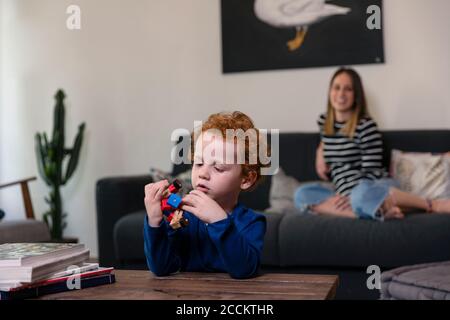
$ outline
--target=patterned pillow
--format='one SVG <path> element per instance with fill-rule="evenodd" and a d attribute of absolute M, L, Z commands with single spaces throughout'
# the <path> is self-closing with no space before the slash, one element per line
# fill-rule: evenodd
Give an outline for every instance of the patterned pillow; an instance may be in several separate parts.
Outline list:
<path fill-rule="evenodd" d="M 294 199 L 294 194 L 297 188 L 310 182 L 300 182 L 295 178 L 291 176 L 286 175 L 283 169 L 280 167 L 277 173 L 272 177 L 269 198 L 270 207 L 264 211 L 267 213 L 279 213 L 296 212 L 295 208 Z M 320 181 L 321 183 L 326 184 L 330 184 L 329 183 Z M 319 182 L 319 181 L 310 181 L 313 182 Z"/>
<path fill-rule="evenodd" d="M 442 154 L 422 153 L 404 152 L 393 149 L 392 153 L 390 171 L 392 177 L 399 182 L 401 190 L 426 198 L 432 199 L 445 198 L 450 198 L 450 153 Z"/>
<path fill-rule="evenodd" d="M 171 183 L 174 179 L 178 179 L 181 182 L 182 188 L 179 194 L 182 197 L 188 193 L 192 190 L 193 190 L 191 179 L 191 169 L 190 169 L 175 176 L 173 176 L 169 173 L 155 168 L 150 168 L 150 174 L 155 182 L 158 181 L 166 179 Z"/>
<path fill-rule="evenodd" d="M 270 207 L 264 211 L 270 213 L 282 213 L 286 210 L 294 209 L 295 208 L 293 196 L 296 189 L 300 186 L 300 182 L 293 177 L 286 175 L 283 169 L 280 167 L 275 175 L 272 176 L 269 198 Z"/>

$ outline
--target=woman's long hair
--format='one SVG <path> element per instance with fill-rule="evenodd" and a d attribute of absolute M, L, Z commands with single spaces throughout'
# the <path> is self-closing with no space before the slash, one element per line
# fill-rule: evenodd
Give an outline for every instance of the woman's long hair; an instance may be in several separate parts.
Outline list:
<path fill-rule="evenodd" d="M 346 125 L 339 131 L 349 137 L 353 138 L 357 126 L 360 120 L 365 117 L 369 117 L 362 81 L 358 73 L 354 70 L 350 68 L 343 67 L 336 71 L 331 80 L 329 89 L 328 94 L 328 101 L 326 118 L 324 128 L 326 135 L 333 135 L 336 133 L 334 129 L 335 114 L 331 104 L 330 93 L 335 78 L 341 74 L 345 73 L 349 75 L 352 81 L 352 85 L 354 94 L 354 103 L 352 107 L 353 113 L 349 121 L 347 121 Z"/>

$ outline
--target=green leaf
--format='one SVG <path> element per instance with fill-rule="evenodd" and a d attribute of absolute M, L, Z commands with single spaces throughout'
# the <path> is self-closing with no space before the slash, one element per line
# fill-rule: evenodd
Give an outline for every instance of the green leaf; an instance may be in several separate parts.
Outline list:
<path fill-rule="evenodd" d="M 45 168 L 46 158 L 46 154 L 42 144 L 41 136 L 38 132 L 35 136 L 35 151 L 37 159 L 38 172 L 46 184 L 49 185 L 51 184 L 49 177 Z"/>
<path fill-rule="evenodd" d="M 44 131 L 43 135 L 44 141 L 44 146 L 47 153 L 49 150 L 50 145 L 49 144 L 47 135 Z"/>
<path fill-rule="evenodd" d="M 64 180 L 64 184 L 68 181 L 75 171 L 78 164 L 81 148 L 83 140 L 84 131 L 85 127 L 85 123 L 83 123 L 79 126 L 77 135 L 74 142 L 74 147 L 73 147 L 69 162 L 67 167 L 66 174 Z"/>

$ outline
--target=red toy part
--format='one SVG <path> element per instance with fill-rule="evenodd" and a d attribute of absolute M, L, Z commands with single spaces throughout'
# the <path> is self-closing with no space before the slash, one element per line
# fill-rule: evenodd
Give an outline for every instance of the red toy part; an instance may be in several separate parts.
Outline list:
<path fill-rule="evenodd" d="M 168 222 L 170 223 L 172 220 L 174 216 L 174 212 L 171 212 L 167 217 Z"/>
<path fill-rule="evenodd" d="M 174 183 L 172 183 L 168 188 L 169 192 L 172 193 L 176 193 L 180 190 L 179 186 Z"/>
<path fill-rule="evenodd" d="M 168 204 L 168 199 L 166 198 L 161 201 L 161 210 L 164 211 L 172 211 L 174 210 L 172 206 Z"/>
<path fill-rule="evenodd" d="M 182 186 L 180 181 L 178 180 L 174 180 L 169 186 L 163 193 L 163 198 L 169 197 L 172 194 L 177 193 L 181 190 Z"/>

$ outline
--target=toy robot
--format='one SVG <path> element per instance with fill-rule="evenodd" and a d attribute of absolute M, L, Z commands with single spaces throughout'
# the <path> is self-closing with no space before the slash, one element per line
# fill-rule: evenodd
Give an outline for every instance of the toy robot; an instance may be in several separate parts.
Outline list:
<path fill-rule="evenodd" d="M 181 197 L 177 193 L 181 190 L 182 186 L 178 180 L 174 180 L 170 186 L 165 190 L 163 194 L 163 198 L 161 202 L 161 209 L 163 213 L 165 218 L 173 229 L 179 229 L 180 227 L 184 227 L 188 225 L 188 220 L 183 217 L 183 210 L 179 209 L 181 202 Z"/>

